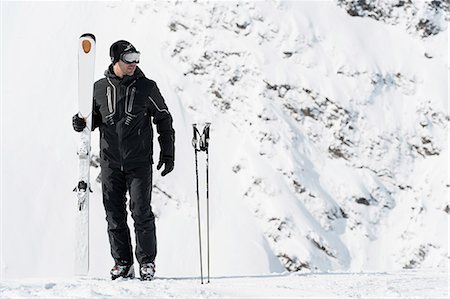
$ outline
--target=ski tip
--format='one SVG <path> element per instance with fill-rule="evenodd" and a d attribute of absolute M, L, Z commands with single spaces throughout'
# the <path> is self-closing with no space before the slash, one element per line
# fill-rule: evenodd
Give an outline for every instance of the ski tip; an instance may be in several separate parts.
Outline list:
<path fill-rule="evenodd" d="M 95 41 L 96 41 L 96 39 L 94 35 L 95 34 L 89 33 L 85 33 L 81 35 L 80 38 L 86 37 L 90 37 L 91 38 Z"/>

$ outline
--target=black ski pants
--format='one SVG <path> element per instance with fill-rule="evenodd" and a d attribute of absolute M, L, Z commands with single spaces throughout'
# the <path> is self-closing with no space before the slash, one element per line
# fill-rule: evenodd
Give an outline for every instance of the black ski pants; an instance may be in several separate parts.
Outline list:
<path fill-rule="evenodd" d="M 128 190 L 130 198 L 130 209 L 134 224 L 136 239 L 136 258 L 140 264 L 154 262 L 156 255 L 156 244 L 155 221 L 154 215 L 151 208 L 152 174 L 151 164 L 141 167 L 125 171 L 117 168 L 102 167 L 102 182 L 103 202 L 106 213 L 106 218 L 108 225 L 108 232 L 112 256 L 116 264 L 125 265 L 133 264 L 132 248 L 129 228 L 127 224 L 126 191 Z"/>

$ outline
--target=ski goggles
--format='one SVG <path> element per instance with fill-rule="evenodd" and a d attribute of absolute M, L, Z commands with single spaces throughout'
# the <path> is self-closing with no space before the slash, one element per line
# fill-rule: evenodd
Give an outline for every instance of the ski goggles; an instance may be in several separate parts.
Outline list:
<path fill-rule="evenodd" d="M 140 53 L 141 52 L 127 52 L 129 53 L 124 53 L 120 55 L 120 61 L 121 59 L 124 63 L 129 64 L 135 63 L 139 63 Z"/>

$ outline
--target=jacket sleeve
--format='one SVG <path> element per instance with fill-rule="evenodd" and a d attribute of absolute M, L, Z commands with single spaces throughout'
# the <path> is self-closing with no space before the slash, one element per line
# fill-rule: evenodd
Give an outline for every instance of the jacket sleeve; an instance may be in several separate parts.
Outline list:
<path fill-rule="evenodd" d="M 96 91 L 98 91 L 98 81 L 94 83 L 93 101 L 92 104 L 92 129 L 90 130 L 94 131 L 96 129 L 94 128 L 100 127 L 100 126 L 102 122 L 102 117 L 100 113 L 100 107 L 97 102 L 95 95 L 96 95 Z"/>
<path fill-rule="evenodd" d="M 160 159 L 174 161 L 175 157 L 175 132 L 173 128 L 173 121 L 172 117 L 164 100 L 155 82 L 151 82 L 153 83 L 148 97 L 150 102 L 150 113 L 153 118 L 153 123 L 156 125 L 157 131 L 159 135 L 158 139 L 160 146 L 161 150 L 161 154 Z"/>
<path fill-rule="evenodd" d="M 99 106 L 97 105 L 95 97 L 93 98 L 92 117 L 92 131 L 96 130 L 94 129 L 100 126 L 102 122 L 102 118 L 100 112 Z"/>

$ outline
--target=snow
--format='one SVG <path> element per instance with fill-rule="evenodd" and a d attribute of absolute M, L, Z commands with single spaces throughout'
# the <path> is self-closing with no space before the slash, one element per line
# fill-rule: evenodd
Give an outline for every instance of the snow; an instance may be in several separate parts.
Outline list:
<path fill-rule="evenodd" d="M 120 279 L 112 282 L 107 278 L 85 278 L 63 279 L 59 278 L 51 279 L 36 278 L 17 281 L 7 281 L 0 283 L 0 290 L 3 298 L 300 298 L 448 298 L 447 282 L 442 272 L 414 271 L 407 271 L 386 273 L 382 272 L 348 273 L 313 273 L 307 274 L 293 273 L 239 276 L 213 277 L 210 283 L 201 285 L 198 278 L 184 278 L 160 277 L 151 282 L 143 282 L 136 280 Z"/>
<path fill-rule="evenodd" d="M 145 293 L 160 297 L 307 297 L 448 297 L 449 253 L 449 100 L 448 29 L 445 13 L 431 14 L 423 1 L 413 1 L 414 8 L 395 7 L 388 19 L 352 17 L 334 1 L 186 2 L 1 2 L 1 241 L 0 268 L 2 297 L 143 297 Z M 107 277 L 111 264 L 100 184 L 94 181 L 100 170 L 92 167 L 92 198 L 90 204 L 90 270 L 88 278 L 73 277 L 76 200 L 73 191 L 77 176 L 76 152 L 78 136 L 71 128 L 71 117 L 77 110 L 77 37 L 91 31 L 97 38 L 95 78 L 101 78 L 109 63 L 109 46 L 118 39 L 130 40 L 143 54 L 140 66 L 146 75 L 156 81 L 173 115 L 176 134 L 175 171 L 163 179 L 155 172 L 152 204 L 156 217 L 158 245 L 157 280 L 147 286 L 139 281 L 110 282 Z M 199 287 L 197 216 L 191 123 L 212 121 L 210 159 L 211 237 L 211 271 L 214 278 L 212 284 Z M 425 38 L 410 24 L 425 15 L 443 31 Z M 202 220 L 206 220 L 204 191 L 201 187 Z M 94 153 L 98 152 L 98 131 L 92 135 Z M 200 154 L 201 183 L 204 179 L 204 154 Z M 384 9 L 389 10 L 390 1 L 376 1 Z M 155 160 L 159 151 L 155 141 Z"/>

